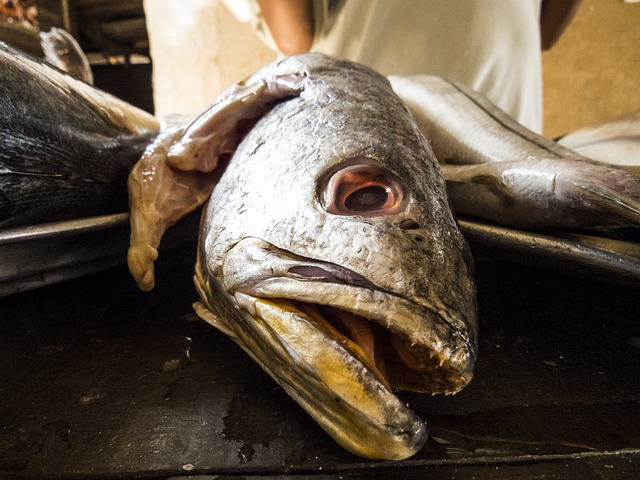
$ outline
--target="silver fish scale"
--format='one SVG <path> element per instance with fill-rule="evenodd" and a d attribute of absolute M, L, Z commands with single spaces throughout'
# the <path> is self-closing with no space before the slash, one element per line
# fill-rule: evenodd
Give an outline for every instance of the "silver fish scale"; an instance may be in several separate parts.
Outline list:
<path fill-rule="evenodd" d="M 265 68 L 242 86 L 259 95 L 265 85 L 277 85 L 281 77 L 303 79 L 294 94 L 265 113 L 241 141 L 210 197 L 203 221 L 196 284 L 203 301 L 197 308 L 198 315 L 235 339 L 336 441 L 354 453 L 373 458 L 400 459 L 412 455 L 427 439 L 424 424 L 394 395 L 389 385 L 434 393 L 454 393 L 470 381 L 476 354 L 475 290 L 469 251 L 450 211 L 436 159 L 405 106 L 393 92 L 387 80 L 367 68 L 333 58 L 314 54 L 290 58 Z M 397 193 L 405 199 L 373 216 L 351 214 L 349 209 L 328 207 L 323 193 L 330 179 L 344 183 L 346 195 L 368 185 L 366 175 L 398 179 Z M 377 343 L 400 369 L 407 367 L 408 375 L 398 372 L 386 385 L 368 351 L 375 332 L 364 319 L 382 326 Z M 360 329 L 353 339 L 337 334 L 337 322 L 346 315 L 345 328 Z M 352 165 L 367 172 L 361 184 L 342 169 Z M 242 105 L 235 101 L 231 90 L 228 105 Z"/>
<path fill-rule="evenodd" d="M 442 264 L 451 232 L 441 237 L 442 229 L 429 228 L 434 222 L 453 221 L 441 195 L 434 194 L 431 183 L 417 184 L 414 179 L 437 178 L 434 172 L 427 169 L 423 158 L 429 155 L 426 145 L 415 138 L 406 141 L 408 127 L 403 108 L 386 92 L 391 101 L 369 90 L 359 98 L 334 89 L 328 91 L 324 82 L 316 88 L 308 79 L 303 95 L 280 105 L 258 123 L 241 144 L 211 198 L 207 216 L 206 246 L 209 268 L 217 277 L 224 261 L 224 253 L 242 238 L 257 237 L 298 255 L 339 264 L 366 277 L 381 288 L 391 291 L 399 291 L 411 298 L 419 298 L 429 287 L 427 278 L 433 278 L 425 257 L 440 257 L 433 264 Z M 331 215 L 323 211 L 318 202 L 318 180 L 323 173 L 348 158 L 361 155 L 374 157 L 405 180 L 413 198 L 409 207 L 399 218 L 375 221 Z M 420 246 L 413 240 L 414 234 L 408 234 L 393 224 L 407 217 L 415 218 L 422 227 L 419 233 L 424 240 Z M 380 122 L 380 110 L 385 107 L 386 122 Z M 423 269 L 415 276 L 417 264 Z M 410 279 L 406 272 L 415 273 Z"/>

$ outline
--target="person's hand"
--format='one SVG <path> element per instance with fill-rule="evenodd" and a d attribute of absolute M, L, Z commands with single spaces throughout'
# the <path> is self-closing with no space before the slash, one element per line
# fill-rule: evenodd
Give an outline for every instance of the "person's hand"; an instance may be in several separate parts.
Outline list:
<path fill-rule="evenodd" d="M 308 52 L 312 46 L 314 35 L 313 13 L 311 0 L 258 0 L 262 15 L 280 52 L 286 55 L 290 55 Z"/>

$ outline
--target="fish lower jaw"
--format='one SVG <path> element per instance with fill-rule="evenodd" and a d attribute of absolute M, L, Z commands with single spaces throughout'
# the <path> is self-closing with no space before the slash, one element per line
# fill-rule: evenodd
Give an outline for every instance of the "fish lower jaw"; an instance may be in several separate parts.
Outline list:
<path fill-rule="evenodd" d="M 341 307 L 285 298 L 258 298 L 242 294 L 234 294 L 238 305 L 252 316 L 256 315 L 256 302 L 267 302 L 285 311 L 296 312 L 309 318 L 329 335 L 341 343 L 350 354 L 361 363 L 389 390 L 406 390 L 432 394 L 455 394 L 471 380 L 471 374 L 463 373 L 448 355 L 449 351 L 445 348 L 436 348 L 444 342 L 435 339 L 433 348 L 427 345 L 415 343 L 405 335 L 382 325 L 381 321 L 369 318 Z"/>
<path fill-rule="evenodd" d="M 375 351 L 373 324 L 362 317 L 355 316 L 343 310 L 336 309 L 336 314 L 328 315 L 331 307 L 286 299 L 280 298 L 259 299 L 243 294 L 236 294 L 235 297 L 239 307 L 243 309 L 253 317 L 257 316 L 256 302 L 263 303 L 267 302 L 286 312 L 295 312 L 307 317 L 334 338 L 343 344 L 353 356 L 359 360 L 387 389 L 392 390 L 384 364 L 384 360 L 379 353 Z M 353 318 L 350 322 L 343 321 L 348 314 Z"/>
<path fill-rule="evenodd" d="M 361 348 L 345 337 L 334 334 L 332 326 L 318 322 L 314 313 L 292 301 L 279 299 L 260 299 L 237 292 L 235 298 L 243 316 L 233 328 L 236 334 L 232 337 L 302 407 L 306 410 L 329 435 L 347 450 L 366 458 L 397 460 L 408 458 L 421 449 L 427 438 L 427 429 L 422 419 L 398 399 L 364 353 L 356 351 Z"/>
<path fill-rule="evenodd" d="M 344 266 L 322 260 L 307 258 L 276 246 L 259 238 L 247 237 L 235 244 L 227 254 L 218 281 L 227 294 L 234 296 L 237 303 L 252 316 L 256 314 L 254 302 L 269 302 L 282 311 L 295 312 L 312 320 L 315 327 L 325 332 L 326 337 L 342 343 L 350 355 L 367 367 L 388 389 L 395 388 L 436 394 L 457 392 L 470 381 L 475 359 L 475 337 L 473 319 L 468 319 L 463 309 L 449 308 L 432 293 L 427 292 L 418 298 L 407 297 L 378 286 L 360 273 Z M 242 301 L 241 295 L 245 295 L 253 299 Z"/>

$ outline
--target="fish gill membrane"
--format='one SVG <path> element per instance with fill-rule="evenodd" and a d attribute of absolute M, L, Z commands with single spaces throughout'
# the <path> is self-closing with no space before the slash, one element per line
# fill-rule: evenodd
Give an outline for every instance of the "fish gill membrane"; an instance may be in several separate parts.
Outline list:
<path fill-rule="evenodd" d="M 21 226 L 38 223 L 65 220 L 126 211 L 128 204 L 126 184 L 129 172 L 158 130 L 159 124 L 153 116 L 119 99 L 71 77 L 45 63 L 18 51 L 0 42 L 0 159 L 0 228 Z"/>
<path fill-rule="evenodd" d="M 194 280 L 200 299 L 193 307 L 203 319 L 231 337 L 343 447 L 358 455 L 379 459 L 405 459 L 420 450 L 427 439 L 427 427 L 421 418 L 395 396 L 394 389 L 450 394 L 461 390 L 472 379 L 477 347 L 477 319 L 471 255 L 450 210 L 435 156 L 409 113 L 384 78 L 363 66 L 318 54 L 289 57 L 268 66 L 229 91 L 190 124 L 160 136 L 132 172 L 129 179 L 132 226 L 129 260 L 131 272 L 145 291 L 153 287 L 153 263 L 164 230 L 205 201 Z"/>
<path fill-rule="evenodd" d="M 640 177 L 637 172 L 640 165 L 640 123 L 635 115 L 567 137 L 560 141 L 572 149 L 538 135 L 519 124 L 481 95 L 453 82 L 427 74 L 407 77 L 390 77 L 391 85 L 413 114 L 421 130 L 429 140 L 441 166 L 454 212 L 487 219 L 503 225 L 533 230 L 610 227 L 640 227 Z"/>

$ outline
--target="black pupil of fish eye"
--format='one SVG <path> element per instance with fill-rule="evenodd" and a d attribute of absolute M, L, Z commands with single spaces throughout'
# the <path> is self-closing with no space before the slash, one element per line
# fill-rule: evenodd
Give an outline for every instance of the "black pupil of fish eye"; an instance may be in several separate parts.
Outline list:
<path fill-rule="evenodd" d="M 378 209 L 385 205 L 389 194 L 386 188 L 379 186 L 368 186 L 359 189 L 350 194 L 345 200 L 345 206 L 352 211 L 365 211 Z"/>

